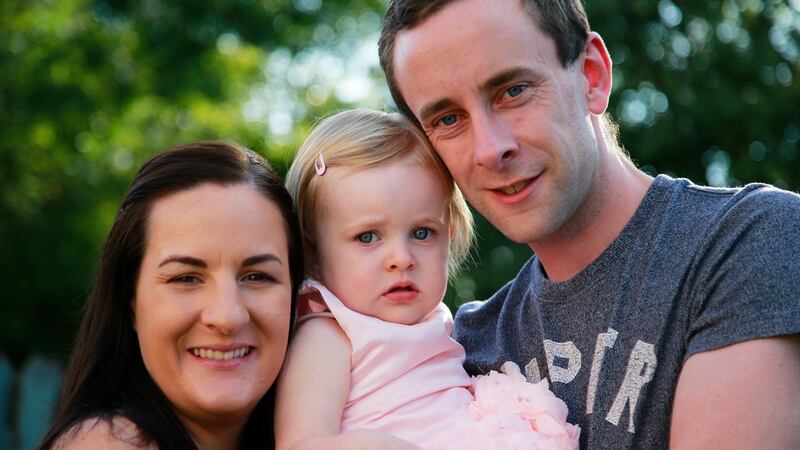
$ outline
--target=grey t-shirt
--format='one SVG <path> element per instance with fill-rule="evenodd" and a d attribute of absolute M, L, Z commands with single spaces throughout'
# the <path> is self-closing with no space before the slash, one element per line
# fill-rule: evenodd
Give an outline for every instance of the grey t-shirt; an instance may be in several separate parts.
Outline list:
<path fill-rule="evenodd" d="M 667 448 L 673 397 L 682 363 L 693 354 L 756 338 L 800 333 L 800 196 L 767 185 L 753 184 L 741 189 L 722 189 L 703 187 L 662 175 L 656 178 L 631 220 L 610 246 L 584 270 L 565 282 L 552 282 L 545 277 L 539 261 L 534 255 L 511 282 L 487 301 L 464 304 L 456 315 L 453 336 L 467 349 L 466 370 L 473 375 L 497 369 L 506 360 L 519 364 L 531 382 L 547 376 L 555 393 L 569 405 L 569 421 L 581 426 L 581 448 L 600 449 Z"/>

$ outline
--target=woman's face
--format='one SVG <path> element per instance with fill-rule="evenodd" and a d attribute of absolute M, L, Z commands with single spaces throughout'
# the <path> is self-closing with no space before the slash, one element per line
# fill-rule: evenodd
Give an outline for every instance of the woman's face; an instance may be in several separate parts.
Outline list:
<path fill-rule="evenodd" d="M 291 303 L 291 286 L 286 231 L 279 208 L 250 185 L 240 184 L 225 186 L 208 183 L 158 199 L 153 205 L 147 228 L 147 239 L 133 303 L 134 323 L 144 363 L 150 375 L 173 405 L 182 421 L 194 435 L 221 425 L 243 425 L 253 408 L 272 385 L 283 362 L 288 338 Z"/>

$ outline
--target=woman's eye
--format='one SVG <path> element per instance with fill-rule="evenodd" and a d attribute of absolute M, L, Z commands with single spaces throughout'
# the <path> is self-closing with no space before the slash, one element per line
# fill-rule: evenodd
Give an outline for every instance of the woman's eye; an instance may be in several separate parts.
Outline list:
<path fill-rule="evenodd" d="M 200 278 L 195 275 L 191 274 L 186 274 L 180 275 L 173 277 L 168 281 L 172 283 L 191 284 L 195 284 L 200 282 Z"/>
<path fill-rule="evenodd" d="M 362 233 L 357 236 L 357 240 L 361 243 L 365 244 L 369 244 L 375 242 L 377 239 L 377 233 L 371 231 L 369 232 Z"/>
<path fill-rule="evenodd" d="M 443 125 L 448 127 L 453 125 L 455 124 L 457 120 L 457 116 L 454 114 L 447 114 L 439 119 L 438 122 Z"/>
<path fill-rule="evenodd" d="M 260 272 L 253 272 L 244 275 L 241 279 L 241 281 L 246 282 L 254 282 L 259 283 L 257 282 L 275 281 L 275 278 L 267 274 Z"/>
<path fill-rule="evenodd" d="M 429 228 L 421 227 L 417 228 L 412 231 L 413 238 L 419 240 L 424 240 L 428 239 L 431 235 L 433 231 Z"/>

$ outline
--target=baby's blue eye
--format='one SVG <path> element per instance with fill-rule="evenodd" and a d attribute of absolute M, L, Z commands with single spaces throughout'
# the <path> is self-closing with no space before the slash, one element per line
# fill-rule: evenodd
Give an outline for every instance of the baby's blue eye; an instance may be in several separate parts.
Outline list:
<path fill-rule="evenodd" d="M 412 234 L 414 238 L 414 239 L 423 240 L 429 238 L 432 232 L 429 228 L 417 228 L 413 230 Z"/>
<path fill-rule="evenodd" d="M 444 116 L 439 120 L 441 124 L 445 125 L 446 126 L 451 126 L 455 124 L 457 119 L 455 114 L 449 114 Z"/>
<path fill-rule="evenodd" d="M 357 236 L 357 239 L 360 243 L 367 244 L 371 243 L 377 240 L 377 236 L 375 232 L 368 232 L 362 233 Z"/>
<path fill-rule="evenodd" d="M 515 97 L 521 94 L 525 88 L 525 86 L 521 85 L 516 85 L 511 87 L 506 91 L 510 97 Z"/>

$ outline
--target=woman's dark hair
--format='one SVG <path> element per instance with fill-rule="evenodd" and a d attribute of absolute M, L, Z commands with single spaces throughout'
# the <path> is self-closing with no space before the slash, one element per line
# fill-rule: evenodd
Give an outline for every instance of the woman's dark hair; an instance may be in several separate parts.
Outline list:
<path fill-rule="evenodd" d="M 147 239 L 146 233 L 149 214 L 155 201 L 169 194 L 190 189 L 205 183 L 227 185 L 244 183 L 251 185 L 277 206 L 283 217 L 287 236 L 289 265 L 292 286 L 290 326 L 294 321 L 296 294 L 303 272 L 301 237 L 290 197 L 279 177 L 264 159 L 252 152 L 223 142 L 197 142 L 169 150 L 152 158 L 141 167 L 123 201 L 105 244 L 92 291 L 86 303 L 84 315 L 66 371 L 63 388 L 53 424 L 41 445 L 40 449 L 49 449 L 66 433 L 87 419 L 97 417 L 113 425 L 113 417 L 122 416 L 137 424 L 140 444 L 155 443 L 160 449 L 197 449 L 194 441 L 179 420 L 171 404 L 145 369 L 133 323 L 132 301 Z M 273 445 L 273 418 L 274 388 L 270 388 L 254 409 L 244 429 L 239 448 L 267 449 Z"/>

